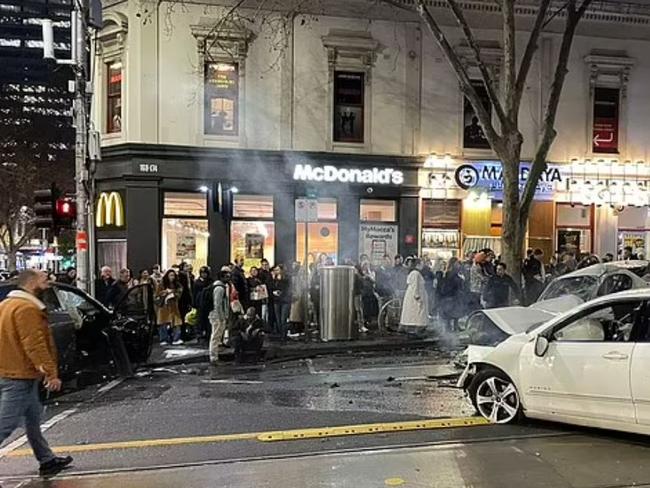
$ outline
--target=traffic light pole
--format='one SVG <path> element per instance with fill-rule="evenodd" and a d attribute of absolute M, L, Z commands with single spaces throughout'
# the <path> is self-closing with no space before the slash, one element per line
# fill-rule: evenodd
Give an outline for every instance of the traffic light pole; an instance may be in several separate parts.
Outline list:
<path fill-rule="evenodd" d="M 90 267 L 88 247 L 90 243 L 88 238 L 89 216 L 89 194 L 90 190 L 88 164 L 88 98 L 86 88 L 90 71 L 88 66 L 89 54 L 88 23 L 89 13 L 88 0 L 78 0 L 72 3 L 75 5 L 72 35 L 73 39 L 73 58 L 76 62 L 74 66 L 75 78 L 75 95 L 73 107 L 74 126 L 76 131 L 75 142 L 75 171 L 77 211 L 76 234 L 77 287 L 90 293 Z"/>

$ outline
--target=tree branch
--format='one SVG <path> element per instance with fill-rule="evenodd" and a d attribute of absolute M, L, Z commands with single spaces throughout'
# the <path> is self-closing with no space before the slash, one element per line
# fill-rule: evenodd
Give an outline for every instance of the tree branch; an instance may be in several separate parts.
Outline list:
<path fill-rule="evenodd" d="M 514 89 L 513 98 L 514 108 L 518 111 L 520 106 L 526 81 L 530 70 L 535 52 L 537 51 L 539 38 L 545 24 L 545 20 L 552 0 L 541 0 L 536 20 L 530 34 L 526 48 L 521 62 Z"/>
<path fill-rule="evenodd" d="M 498 119 L 502 126 L 506 126 L 507 122 L 504 110 L 496 90 L 490 73 L 482 59 L 480 53 L 480 48 L 468 23 L 461 8 L 456 0 L 446 0 L 464 34 L 465 38 L 475 57 L 480 72 L 482 76 L 484 85 L 491 103 L 495 110 Z"/>
<path fill-rule="evenodd" d="M 461 85 L 461 89 L 472 105 L 481 124 L 488 140 L 493 149 L 498 153 L 502 148 L 503 144 L 500 136 L 494 128 L 490 115 L 481 101 L 473 85 L 465 67 L 462 63 L 438 24 L 433 17 L 422 0 L 417 0 L 418 10 L 419 14 L 431 31 L 437 43 L 459 79 Z"/>
<path fill-rule="evenodd" d="M 542 139 L 533 159 L 530 172 L 522 194 L 521 201 L 520 223 L 524 224 L 527 220 L 531 203 L 533 201 L 538 181 L 542 174 L 547 168 L 547 157 L 552 143 L 557 135 L 554 126 L 560 99 L 565 79 L 568 72 L 568 61 L 576 29 L 579 22 L 592 0 L 585 0 L 579 9 L 575 10 L 575 0 L 570 0 L 567 10 L 567 18 L 554 78 L 544 120 L 542 135 Z"/>
<path fill-rule="evenodd" d="M 504 75 L 504 87 L 506 110 L 506 114 L 509 122 L 513 127 L 517 127 L 518 117 L 513 96 L 516 80 L 516 44 L 515 23 L 514 0 L 502 0 L 503 29 L 505 77 Z"/>

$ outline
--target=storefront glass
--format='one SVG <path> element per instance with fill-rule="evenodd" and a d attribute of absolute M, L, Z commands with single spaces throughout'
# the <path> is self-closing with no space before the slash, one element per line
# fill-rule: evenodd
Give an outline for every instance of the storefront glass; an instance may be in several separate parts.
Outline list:
<path fill-rule="evenodd" d="M 197 219 L 163 218 L 162 239 L 162 263 L 163 269 L 167 269 L 174 265 L 183 262 L 189 263 L 196 269 L 207 264 L 209 231 L 208 233 L 208 219 Z"/>
<path fill-rule="evenodd" d="M 592 236 L 593 206 L 584 205 L 558 204 L 556 211 L 556 226 L 557 248 L 580 253 L 588 253 L 592 252 Z"/>
<path fill-rule="evenodd" d="M 196 269 L 207 264 L 209 232 L 207 216 L 207 196 L 203 193 L 175 192 L 166 192 L 164 196 L 164 211 L 165 217 L 162 224 L 162 269 L 167 269 L 176 264 L 183 262 L 189 263 Z"/>
<path fill-rule="evenodd" d="M 647 259 L 650 245 L 650 216 L 647 207 L 625 207 L 622 211 L 618 212 L 618 256 L 622 259 L 624 247 L 632 247 L 633 253 L 640 259 Z"/>
<path fill-rule="evenodd" d="M 427 200 L 422 200 L 422 238 L 421 242 L 422 250 L 422 255 L 434 259 L 448 259 L 457 255 L 460 247 L 460 216 L 461 206 L 459 200 Z"/>
<path fill-rule="evenodd" d="M 360 203 L 360 220 L 367 222 L 394 222 L 396 219 L 396 201 L 392 200 L 376 200 L 362 199 Z"/>
<path fill-rule="evenodd" d="M 271 264 L 275 264 L 274 246 L 275 248 L 275 226 L 273 222 L 257 221 L 233 221 L 231 224 L 231 255 L 234 260 L 243 257 L 244 261 L 244 267 L 247 271 L 252 266 L 258 267 L 262 258 L 266 258 Z"/>
<path fill-rule="evenodd" d="M 234 194 L 233 199 L 233 220 L 231 224 L 231 259 L 243 258 L 245 270 L 255 266 L 260 266 L 260 261 L 264 258 L 274 265 L 275 259 L 275 225 L 273 221 L 274 213 L 273 195 L 250 195 Z"/>
<path fill-rule="evenodd" d="M 309 263 L 314 262 L 319 255 L 324 254 L 328 256 L 336 265 L 338 257 L 338 241 L 337 204 L 336 199 L 330 198 L 318 198 L 317 215 L 319 222 L 314 222 L 307 224 L 298 221 L 296 224 L 296 260 L 300 262 L 304 262 L 305 250 L 305 226 L 307 225 L 308 229 L 307 239 Z"/>

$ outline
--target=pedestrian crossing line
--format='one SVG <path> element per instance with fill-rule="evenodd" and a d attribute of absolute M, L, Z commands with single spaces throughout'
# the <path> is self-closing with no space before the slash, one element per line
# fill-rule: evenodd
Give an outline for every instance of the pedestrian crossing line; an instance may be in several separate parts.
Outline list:
<path fill-rule="evenodd" d="M 427 420 L 386 423 L 366 424 L 347 426 L 302 429 L 264 433 L 257 437 L 259 441 L 266 442 L 287 441 L 320 438 L 388 433 L 410 431 L 479 426 L 483 426 L 491 423 L 487 420 L 479 417 L 473 417 L 469 418 L 458 418 Z"/>
<path fill-rule="evenodd" d="M 318 438 L 348 436 L 426 430 L 480 426 L 488 425 L 490 421 L 477 417 L 469 418 L 454 418 L 356 425 L 263 432 L 227 434 L 204 436 L 152 439 L 60 446 L 52 447 L 54 452 L 67 454 L 100 451 L 165 447 L 253 440 L 260 442 L 271 442 L 314 439 Z M 7 457 L 20 457 L 32 455 L 32 449 L 17 449 L 8 454 Z"/>

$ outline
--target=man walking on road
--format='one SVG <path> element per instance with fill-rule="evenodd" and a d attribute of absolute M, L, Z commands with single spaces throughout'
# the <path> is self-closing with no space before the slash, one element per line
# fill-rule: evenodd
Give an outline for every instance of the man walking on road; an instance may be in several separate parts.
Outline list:
<path fill-rule="evenodd" d="M 56 457 L 41 433 L 40 422 L 42 409 L 39 399 L 39 384 L 42 380 L 46 390 L 53 392 L 60 391 L 61 381 L 58 377 L 58 369 L 55 346 L 47 321 L 46 306 L 39 298 L 49 285 L 46 273 L 33 270 L 26 270 L 19 274 L 17 281 L 18 289 L 10 292 L 7 299 L 0 304 L 0 444 L 19 426 L 23 418 L 27 438 L 40 465 L 39 473 L 44 476 L 57 474 L 72 462 L 72 457 Z"/>

